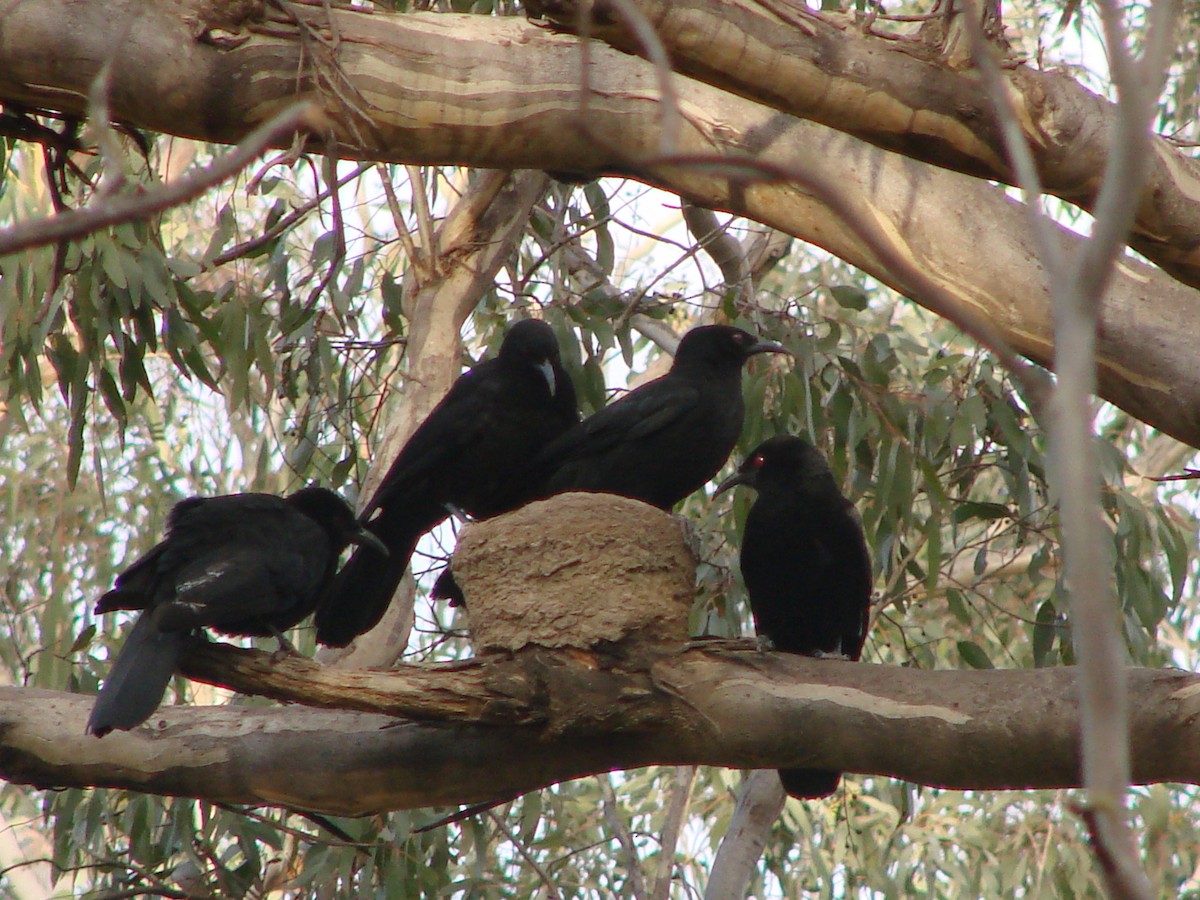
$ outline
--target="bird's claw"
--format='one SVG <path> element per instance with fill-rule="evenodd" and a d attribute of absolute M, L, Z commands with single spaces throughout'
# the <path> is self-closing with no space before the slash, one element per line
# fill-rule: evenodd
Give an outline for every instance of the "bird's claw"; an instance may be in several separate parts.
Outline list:
<path fill-rule="evenodd" d="M 839 651 L 825 651 L 817 649 L 804 654 L 815 659 L 829 659 L 845 661 L 851 661 L 851 657 L 844 653 Z"/>
<path fill-rule="evenodd" d="M 468 513 L 458 506 L 452 503 L 445 503 L 444 507 L 453 518 L 460 524 L 467 524 L 475 520 Z"/>
<path fill-rule="evenodd" d="M 294 645 L 291 642 L 282 632 L 271 626 L 272 636 L 278 641 L 278 646 L 276 650 L 272 652 L 271 661 L 275 663 L 287 658 L 301 655 Z"/>

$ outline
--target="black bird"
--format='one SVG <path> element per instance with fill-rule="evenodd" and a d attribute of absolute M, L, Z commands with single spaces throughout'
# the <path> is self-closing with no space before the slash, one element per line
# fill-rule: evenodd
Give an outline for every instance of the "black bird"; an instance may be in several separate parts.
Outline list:
<path fill-rule="evenodd" d="M 368 544 L 384 555 L 387 549 L 357 521 L 351 508 L 335 492 L 311 486 L 284 498 L 258 492 L 183 500 L 170 511 L 165 538 L 117 577 L 114 589 L 101 596 L 95 608 L 96 615 L 122 609 L 143 611 L 127 637 L 96 700 L 86 730 L 100 738 L 113 729 L 129 730 L 147 719 L 158 706 L 189 637 L 202 626 L 235 636 L 276 636 L 286 646 L 282 633 L 313 612 L 334 574 L 339 556 L 348 543 Z"/>
<path fill-rule="evenodd" d="M 670 372 L 630 392 L 599 411 L 551 443 L 534 464 L 547 473 L 541 496 L 571 491 L 610 493 L 637 499 L 667 510 L 713 478 L 728 458 L 742 430 L 744 414 L 741 380 L 741 367 L 751 356 L 766 352 L 787 352 L 779 343 L 759 341 L 747 332 L 731 326 L 711 325 L 692 329 L 681 338 Z"/>
<path fill-rule="evenodd" d="M 377 512 L 369 526 L 390 549 L 387 558 L 361 551 L 355 553 L 338 575 L 316 614 L 318 642 L 341 647 L 374 626 L 384 614 L 421 535 L 438 525 L 454 510 L 482 519 L 514 509 L 534 499 L 535 473 L 528 463 L 547 443 L 579 421 L 574 387 L 560 360 L 559 346 L 551 326 L 541 320 L 518 320 L 507 333 L 496 357 L 463 373 L 405 445 L 363 513 L 364 519 Z"/>
<path fill-rule="evenodd" d="M 718 494 L 740 483 L 755 488 L 759 494 L 747 517 L 741 547 L 740 564 L 758 634 L 768 639 L 778 651 L 814 656 L 839 656 L 855 660 L 860 658 L 867 627 L 872 588 L 871 562 L 860 519 L 851 502 L 842 495 L 823 455 L 803 439 L 793 436 L 776 436 L 764 442 L 747 457 L 738 472 L 720 485 Z M 840 772 L 816 769 L 786 769 L 779 772 L 788 794 L 803 798 L 824 797 L 837 789 Z"/>

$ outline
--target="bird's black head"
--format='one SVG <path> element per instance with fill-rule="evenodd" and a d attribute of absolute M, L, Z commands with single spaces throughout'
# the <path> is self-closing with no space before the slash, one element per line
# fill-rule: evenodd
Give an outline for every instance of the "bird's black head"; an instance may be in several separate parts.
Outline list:
<path fill-rule="evenodd" d="M 833 482 L 833 476 L 824 455 L 804 439 L 793 435 L 779 435 L 763 442 L 747 456 L 736 474 L 722 482 L 715 493 L 719 494 L 737 485 L 745 485 L 760 490 L 776 485 L 798 487 L 817 482 L 824 484 Z"/>
<path fill-rule="evenodd" d="M 560 360 L 560 350 L 557 339 L 551 326 L 542 320 L 524 319 L 516 322 L 509 329 L 501 345 L 498 356 L 506 364 L 523 364 L 533 366 L 546 378 L 552 397 L 562 386 L 558 384 L 555 370 Z"/>
<path fill-rule="evenodd" d="M 337 493 L 322 487 L 310 486 L 301 489 L 286 498 L 286 502 L 294 506 L 305 515 L 314 521 L 329 535 L 339 552 L 351 543 L 369 547 L 388 556 L 387 546 L 355 517 L 353 510 Z"/>
<path fill-rule="evenodd" d="M 761 353 L 789 353 L 781 344 L 771 341 L 760 341 L 750 333 L 732 326 L 710 325 L 693 328 L 683 336 L 676 351 L 675 366 L 740 366 L 752 356 Z"/>

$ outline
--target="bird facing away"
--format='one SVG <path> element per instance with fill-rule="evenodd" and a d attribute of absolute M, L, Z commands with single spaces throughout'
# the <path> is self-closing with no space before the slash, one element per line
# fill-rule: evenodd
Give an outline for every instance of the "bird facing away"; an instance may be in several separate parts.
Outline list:
<path fill-rule="evenodd" d="M 497 356 L 462 374 L 404 447 L 363 512 L 364 518 L 376 513 L 369 526 L 390 549 L 386 558 L 360 550 L 353 555 L 336 579 L 316 615 L 318 642 L 341 647 L 374 626 L 384 614 L 405 571 L 419 538 L 457 510 L 482 519 L 514 509 L 533 499 L 534 477 L 529 462 L 547 443 L 579 421 L 574 386 L 561 363 L 558 342 L 551 327 L 543 321 L 529 319 L 516 322 L 507 332 Z"/>
<path fill-rule="evenodd" d="M 711 325 L 691 329 L 680 341 L 670 372 L 636 389 L 595 413 L 550 444 L 537 460 L 536 466 L 546 473 L 541 496 L 573 491 L 609 493 L 630 497 L 667 510 L 713 478 L 732 452 L 743 426 L 744 406 L 741 384 L 741 367 L 752 355 L 768 352 L 787 352 L 779 343 L 759 341 L 748 332 L 731 326 Z"/>
<path fill-rule="evenodd" d="M 86 731 L 101 738 L 113 729 L 129 730 L 147 719 L 159 704 L 189 637 L 205 626 L 227 635 L 278 637 L 313 612 L 333 576 L 340 553 L 350 543 L 369 544 L 377 554 L 388 552 L 356 519 L 351 508 L 336 493 L 320 487 L 306 487 L 284 499 L 271 494 L 247 493 L 184 500 L 171 509 L 165 538 L 118 576 L 114 588 L 102 596 L 94 609 L 97 615 L 121 609 L 142 611 L 124 643 L 97 698 Z"/>
<path fill-rule="evenodd" d="M 757 497 L 747 516 L 741 547 L 740 564 L 757 632 L 782 652 L 816 656 L 836 655 L 859 660 L 866 634 L 872 588 L 871 562 L 860 520 L 851 502 L 842 495 L 823 455 L 806 441 L 796 436 L 776 436 L 764 442 L 747 457 L 738 472 L 720 485 L 718 494 L 740 483 L 757 489 Z M 826 796 L 837 788 L 840 772 L 815 769 L 779 770 L 785 788 L 791 796 L 806 798 Z"/>

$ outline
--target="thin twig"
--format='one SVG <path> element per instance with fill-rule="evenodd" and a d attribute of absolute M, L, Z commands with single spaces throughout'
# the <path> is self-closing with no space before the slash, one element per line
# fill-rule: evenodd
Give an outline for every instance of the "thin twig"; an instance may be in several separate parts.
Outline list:
<path fill-rule="evenodd" d="M 697 766 L 677 766 L 674 771 L 675 777 L 671 788 L 661 840 L 660 853 L 650 900 L 669 900 L 671 883 L 675 865 L 675 854 L 684 819 L 686 815 L 697 771 Z"/>
<path fill-rule="evenodd" d="M 646 887 L 640 865 L 640 861 L 632 835 L 617 813 L 617 800 L 608 773 L 595 776 L 601 790 L 603 811 L 606 820 L 613 831 L 627 858 L 627 865 L 629 873 L 629 892 L 637 900 L 647 900 Z"/>
<path fill-rule="evenodd" d="M 331 193 L 357 179 L 374 164 L 363 163 L 331 185 L 278 220 L 262 234 L 241 243 L 218 255 L 207 263 L 206 268 L 213 269 L 251 253 L 278 238 L 322 203 L 330 197 Z"/>
<path fill-rule="evenodd" d="M 422 265 L 428 275 L 432 275 L 439 264 L 440 250 L 426 193 L 424 174 L 420 166 L 406 165 L 405 169 L 409 177 L 413 211 L 416 219 L 417 230 L 422 258 Z"/>
<path fill-rule="evenodd" d="M 88 97 L 88 108 L 89 130 L 93 136 L 102 162 L 102 176 L 96 191 L 98 196 L 108 196 L 116 193 L 126 181 L 121 160 L 121 149 L 111 122 L 109 103 L 113 68 L 112 57 L 108 56 L 90 86 Z"/>
<path fill-rule="evenodd" d="M 522 794 L 511 794 L 499 799 L 483 802 L 465 807 L 414 829 L 412 834 L 421 834 L 454 824 L 481 813 L 487 812 L 517 799 Z"/>
<path fill-rule="evenodd" d="M 750 268 L 742 245 L 722 227 L 713 211 L 685 200 L 682 206 L 682 215 L 689 230 L 700 246 L 719 268 L 725 280 L 726 290 L 736 296 L 739 308 L 749 306 L 753 299 L 753 287 L 750 276 Z"/>
<path fill-rule="evenodd" d="M 417 283 L 423 283 L 429 275 L 424 259 L 415 244 L 406 223 L 393 185 L 385 165 L 381 163 L 375 165 L 384 191 L 386 203 L 392 218 L 397 237 L 404 252 L 405 257 L 417 274 Z"/>
<path fill-rule="evenodd" d="M 0 256 L 64 240 L 78 238 L 104 227 L 145 218 L 196 198 L 210 188 L 230 178 L 252 162 L 266 149 L 298 130 L 318 132 L 327 127 L 328 120 L 315 104 L 306 102 L 289 108 L 255 130 L 231 152 L 202 170 L 171 183 L 136 194 L 124 194 L 99 198 L 85 208 L 23 223 L 0 233 Z"/>
<path fill-rule="evenodd" d="M 592 280 L 586 283 L 587 289 L 597 291 L 609 299 L 620 300 L 622 293 L 604 274 L 601 266 L 578 241 L 570 241 L 561 247 L 568 275 L 576 282 L 584 282 L 581 273 L 586 273 Z M 635 313 L 629 319 L 630 325 L 642 335 L 652 341 L 662 350 L 674 357 L 680 338 L 669 325 L 640 313 Z"/>
<path fill-rule="evenodd" d="M 1040 206 L 1044 188 L 1037 168 L 1037 164 L 1022 127 L 1013 95 L 983 31 L 981 21 L 983 14 L 981 0 L 967 0 L 965 17 L 974 63 L 982 75 L 985 86 L 991 98 L 1009 163 L 1024 194 L 1024 200 L 1036 244 L 1044 265 L 1049 272 L 1062 271 L 1065 264 L 1062 244 L 1051 221 Z"/>
<path fill-rule="evenodd" d="M 561 900 L 562 895 L 542 865 L 530 854 L 525 846 L 502 818 L 495 813 L 489 810 L 487 816 L 513 846 L 521 857 L 531 866 L 542 882 L 550 896 Z"/>
<path fill-rule="evenodd" d="M 1136 857 L 1133 836 L 1125 820 L 1124 798 L 1130 779 L 1127 693 L 1109 539 L 1104 522 L 1090 400 L 1096 389 L 1095 344 L 1103 295 L 1132 226 L 1149 164 L 1150 122 L 1170 54 L 1169 32 L 1173 3 L 1161 1 L 1151 8 L 1144 58 L 1136 62 L 1130 54 L 1120 12 L 1111 0 L 1098 1 L 1118 97 L 1091 237 L 1071 260 L 1053 234 L 1054 225 L 1039 207 L 1042 189 L 1030 149 L 1008 99 L 1007 89 L 980 26 L 978 0 L 968 0 L 967 24 L 975 60 L 990 90 L 1010 160 L 1026 197 L 1051 296 L 1055 323 L 1055 367 L 1059 377 L 1047 426 L 1051 441 L 1052 480 L 1059 498 L 1066 579 L 1071 601 L 1073 636 L 1080 669 L 1083 771 L 1089 798 L 1087 822 L 1110 896 L 1148 899 L 1155 894 Z"/>
<path fill-rule="evenodd" d="M 325 183 L 333 186 L 330 192 L 330 202 L 333 220 L 332 232 L 335 236 L 334 248 L 325 271 L 308 294 L 305 307 L 314 308 L 322 293 L 332 282 L 341 268 L 346 256 L 346 247 L 343 211 L 337 184 L 337 160 L 331 147 L 325 158 Z"/>
<path fill-rule="evenodd" d="M 664 155 L 675 153 L 680 125 L 682 119 L 678 97 L 672 82 L 672 68 L 668 52 L 645 13 L 632 0 L 606 0 L 606 6 L 619 15 L 634 34 L 647 59 L 654 67 L 660 93 L 659 104 L 661 110 L 659 146 L 659 152 Z"/>

